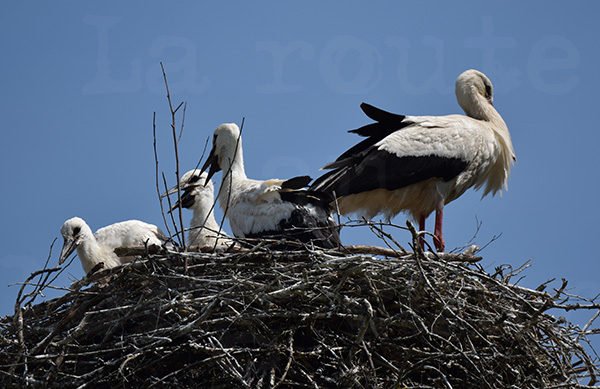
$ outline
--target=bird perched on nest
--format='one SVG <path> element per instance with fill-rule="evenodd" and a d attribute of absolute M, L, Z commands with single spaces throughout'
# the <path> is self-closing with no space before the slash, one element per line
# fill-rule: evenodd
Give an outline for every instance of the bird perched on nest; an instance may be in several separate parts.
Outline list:
<path fill-rule="evenodd" d="M 240 129 L 235 123 L 221 125 L 214 131 L 213 146 L 209 156 L 201 171 L 205 171 L 209 166 L 208 179 L 218 171 L 223 170 L 222 180 L 218 195 L 219 204 L 229 222 L 232 232 L 236 237 L 247 238 L 262 238 L 299 240 L 304 243 L 311 243 L 324 248 L 333 248 L 341 245 L 338 227 L 333 217 L 333 210 L 329 204 L 332 200 L 330 196 L 318 191 L 304 189 L 312 179 L 308 176 L 298 177 L 287 180 L 274 179 L 263 181 L 248 179 L 245 172 Z"/>
<path fill-rule="evenodd" d="M 77 216 L 66 221 L 61 228 L 61 232 L 64 242 L 59 259 L 59 264 L 63 263 L 75 249 L 86 274 L 102 261 L 105 269 L 118 266 L 131 261 L 136 257 L 119 257 L 113 252 L 116 247 L 147 245 L 162 245 L 169 239 L 159 228 L 153 225 L 136 220 L 131 220 L 117 223 L 98 229 L 94 235 L 84 220 Z"/>
<path fill-rule="evenodd" d="M 197 169 L 186 172 L 180 180 L 180 187 L 183 192 L 181 196 L 181 204 L 178 200 L 171 208 L 170 213 L 181 205 L 184 208 L 193 210 L 193 215 L 190 221 L 190 227 L 188 245 L 206 245 L 210 246 L 227 244 L 232 242 L 222 232 L 214 217 L 213 207 L 215 202 L 214 195 L 214 186 L 212 180 L 207 179 L 208 174 Z M 177 192 L 177 185 L 168 191 L 166 196 Z"/>
<path fill-rule="evenodd" d="M 367 138 L 345 152 L 334 162 L 328 164 L 322 169 L 334 169 L 316 180 L 310 188 L 336 195 L 339 209 L 342 214 L 354 213 L 371 218 L 380 213 L 389 219 L 403 210 L 419 223 L 420 229 L 424 230 L 426 217 L 436 210 L 434 243 L 439 252 L 445 248 L 442 231 L 443 210 L 444 205 L 456 199 L 472 186 L 476 189 L 484 187 L 482 198 L 489 193 L 495 194 L 507 186 L 510 171 L 516 159 L 508 129 L 504 121 L 493 105 L 493 91 L 491 82 L 484 74 L 476 70 L 466 70 L 456 80 L 455 90 L 458 103 L 467 115 L 429 116 L 408 116 L 393 114 L 364 103 L 360 106 L 365 114 L 377 122 L 349 131 Z"/>

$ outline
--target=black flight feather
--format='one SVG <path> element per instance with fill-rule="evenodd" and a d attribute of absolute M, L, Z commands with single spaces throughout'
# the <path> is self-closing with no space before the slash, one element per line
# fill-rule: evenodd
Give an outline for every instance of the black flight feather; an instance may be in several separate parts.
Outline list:
<path fill-rule="evenodd" d="M 312 180 L 313 179 L 309 176 L 299 176 L 287 180 L 282 183 L 281 186 L 282 189 L 299 189 L 307 187 L 308 185 Z"/>
<path fill-rule="evenodd" d="M 394 126 L 398 126 L 397 129 L 401 127 L 404 120 L 406 116 L 388 112 L 363 102 L 360 106 L 364 113 L 370 118 L 375 121 L 392 127 Z M 366 131 L 370 129 L 367 125 L 358 129 L 349 131 L 350 132 L 356 133 L 362 136 L 371 136 L 371 132 Z"/>
<path fill-rule="evenodd" d="M 336 168 L 344 165 L 356 158 L 363 152 L 397 130 L 404 128 L 414 123 L 405 120 L 405 116 L 391 113 L 385 111 L 363 102 L 360 107 L 366 115 L 370 118 L 377 121 L 376 123 L 371 123 L 357 129 L 347 131 L 367 138 L 352 147 L 342 154 L 332 163 L 325 166 L 325 168 Z"/>
<path fill-rule="evenodd" d="M 358 160 L 334 170 L 318 178 L 310 188 L 334 194 L 339 197 L 365 192 L 381 188 L 389 190 L 394 190 L 432 178 L 439 178 L 446 181 L 453 179 L 467 167 L 468 162 L 457 158 L 442 157 L 433 155 L 425 156 L 413 156 L 399 157 L 392 153 L 372 148 L 368 153 Z"/>
<path fill-rule="evenodd" d="M 330 212 L 334 210 L 328 205 L 334 200 L 331 194 L 325 192 L 312 190 L 297 190 L 291 191 L 279 192 L 282 200 L 296 204 L 301 206 L 305 206 L 311 204 L 317 207 L 322 209 L 326 212 Z"/>

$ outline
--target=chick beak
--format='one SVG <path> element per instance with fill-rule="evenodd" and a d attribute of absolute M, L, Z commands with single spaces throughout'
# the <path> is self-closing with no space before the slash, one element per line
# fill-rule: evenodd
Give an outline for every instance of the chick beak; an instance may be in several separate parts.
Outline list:
<path fill-rule="evenodd" d="M 177 193 L 178 189 L 177 185 L 176 185 L 171 188 L 165 193 L 160 196 L 161 199 L 166 197 L 172 194 Z M 180 186 L 182 191 L 184 190 L 184 186 L 180 184 Z"/>
<path fill-rule="evenodd" d="M 75 249 L 76 249 L 77 245 L 74 239 L 72 238 L 65 238 L 59 259 L 58 264 L 60 265 L 64 263 L 66 259 L 70 256 Z"/>

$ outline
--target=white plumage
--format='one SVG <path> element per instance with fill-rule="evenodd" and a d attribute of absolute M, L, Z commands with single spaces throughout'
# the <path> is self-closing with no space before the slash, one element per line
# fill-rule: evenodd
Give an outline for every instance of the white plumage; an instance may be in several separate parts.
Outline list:
<path fill-rule="evenodd" d="M 193 210 L 193 215 L 190 221 L 190 228 L 188 242 L 189 245 L 207 245 L 211 246 L 232 243 L 221 231 L 214 217 L 213 207 L 215 202 L 214 195 L 214 186 L 212 180 L 207 179 L 208 174 L 197 169 L 189 171 L 182 176 L 180 186 L 183 192 L 181 196 L 181 205 L 185 208 Z M 169 190 L 167 194 L 172 194 L 177 192 L 177 186 Z M 179 201 L 172 206 L 171 211 L 177 208 L 180 204 Z"/>
<path fill-rule="evenodd" d="M 478 189 L 483 187 L 483 196 L 500 192 L 506 187 L 511 168 L 516 159 L 508 129 L 503 119 L 493 106 L 493 96 L 492 84 L 484 74 L 475 70 L 467 70 L 458 77 L 455 90 L 458 103 L 467 115 L 429 116 L 406 116 L 389 113 L 364 103 L 360 106 L 367 115 L 376 122 L 351 131 L 367 138 L 323 168 L 334 169 L 317 179 L 311 188 L 335 194 L 340 212 L 344 214 L 354 213 L 371 218 L 378 214 L 390 218 L 402 211 L 406 212 L 418 221 L 423 231 L 426 216 L 436 210 L 436 218 L 434 243 L 440 252 L 445 248 L 442 232 L 443 206 L 461 196 L 468 188 Z"/>
<path fill-rule="evenodd" d="M 168 240 L 167 236 L 156 226 L 136 220 L 131 220 L 117 223 L 98 229 L 94 235 L 84 220 L 77 216 L 66 221 L 61 228 L 61 232 L 64 241 L 59 260 L 59 264 L 63 263 L 76 248 L 77 253 L 86 274 L 100 262 L 104 262 L 104 268 L 111 268 L 132 261 L 135 257 L 118 257 L 113 250 L 118 247 L 145 245 L 161 245 Z"/>
<path fill-rule="evenodd" d="M 321 247 L 332 248 L 340 245 L 338 228 L 333 217 L 333 211 L 329 204 L 331 197 L 323 193 L 302 189 L 311 181 L 310 176 L 298 177 L 287 180 L 274 179 L 263 181 L 248 179 L 244 167 L 241 135 L 238 126 L 232 123 L 219 126 L 214 132 L 213 147 L 207 161 L 202 169 L 204 172 L 210 165 L 209 178 L 216 172 L 223 169 L 223 176 L 218 195 L 219 203 L 229 222 L 232 233 L 237 237 L 254 238 L 286 238 L 299 240 L 305 243 L 311 242 Z"/>

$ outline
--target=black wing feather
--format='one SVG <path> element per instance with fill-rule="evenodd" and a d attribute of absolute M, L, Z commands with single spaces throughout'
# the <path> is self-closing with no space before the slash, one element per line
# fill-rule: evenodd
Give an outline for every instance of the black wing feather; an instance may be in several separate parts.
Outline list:
<path fill-rule="evenodd" d="M 359 161 L 337 169 L 330 172 L 315 181 L 312 188 L 332 193 L 339 197 L 379 189 L 394 190 L 432 178 L 437 178 L 447 181 L 452 179 L 462 172 L 467 166 L 469 162 L 456 158 L 450 158 L 431 155 L 418 157 L 414 156 L 399 157 L 386 151 L 371 149 L 369 153 Z"/>
<path fill-rule="evenodd" d="M 469 163 L 459 158 L 451 158 L 432 155 L 426 156 L 409 156 L 401 157 L 389 152 L 372 147 L 366 152 L 357 156 L 351 161 L 323 175 L 315 180 L 310 189 L 333 194 L 338 197 L 379 189 L 394 190 L 432 178 L 437 178 L 447 181 L 452 179 L 462 172 Z"/>
<path fill-rule="evenodd" d="M 357 144 L 338 157 L 334 163 L 327 165 L 331 168 L 338 167 L 340 162 L 345 162 L 354 158 L 359 154 L 372 146 L 394 132 L 412 124 L 412 122 L 405 120 L 405 116 L 391 113 L 385 111 L 363 102 L 360 107 L 366 115 L 370 118 L 377 121 L 376 123 L 371 123 L 357 129 L 347 131 L 367 138 Z"/>
<path fill-rule="evenodd" d="M 406 116 L 397 114 L 391 113 L 363 102 L 360 106 L 364 113 L 370 118 L 375 121 L 380 123 L 384 123 L 390 125 L 401 125 Z M 369 136 L 368 133 L 364 135 L 357 132 L 361 129 L 349 131 L 364 136 Z"/>
<path fill-rule="evenodd" d="M 301 189 L 307 187 L 308 185 L 312 180 L 313 179 L 309 176 L 299 176 L 287 180 L 282 183 L 281 186 L 282 189 Z"/>
<path fill-rule="evenodd" d="M 334 200 L 331 194 L 325 192 L 313 190 L 296 190 L 294 191 L 280 192 L 281 199 L 284 201 L 290 202 L 301 206 L 305 206 L 311 204 L 323 209 L 327 212 L 332 212 L 333 210 L 329 204 Z"/>

